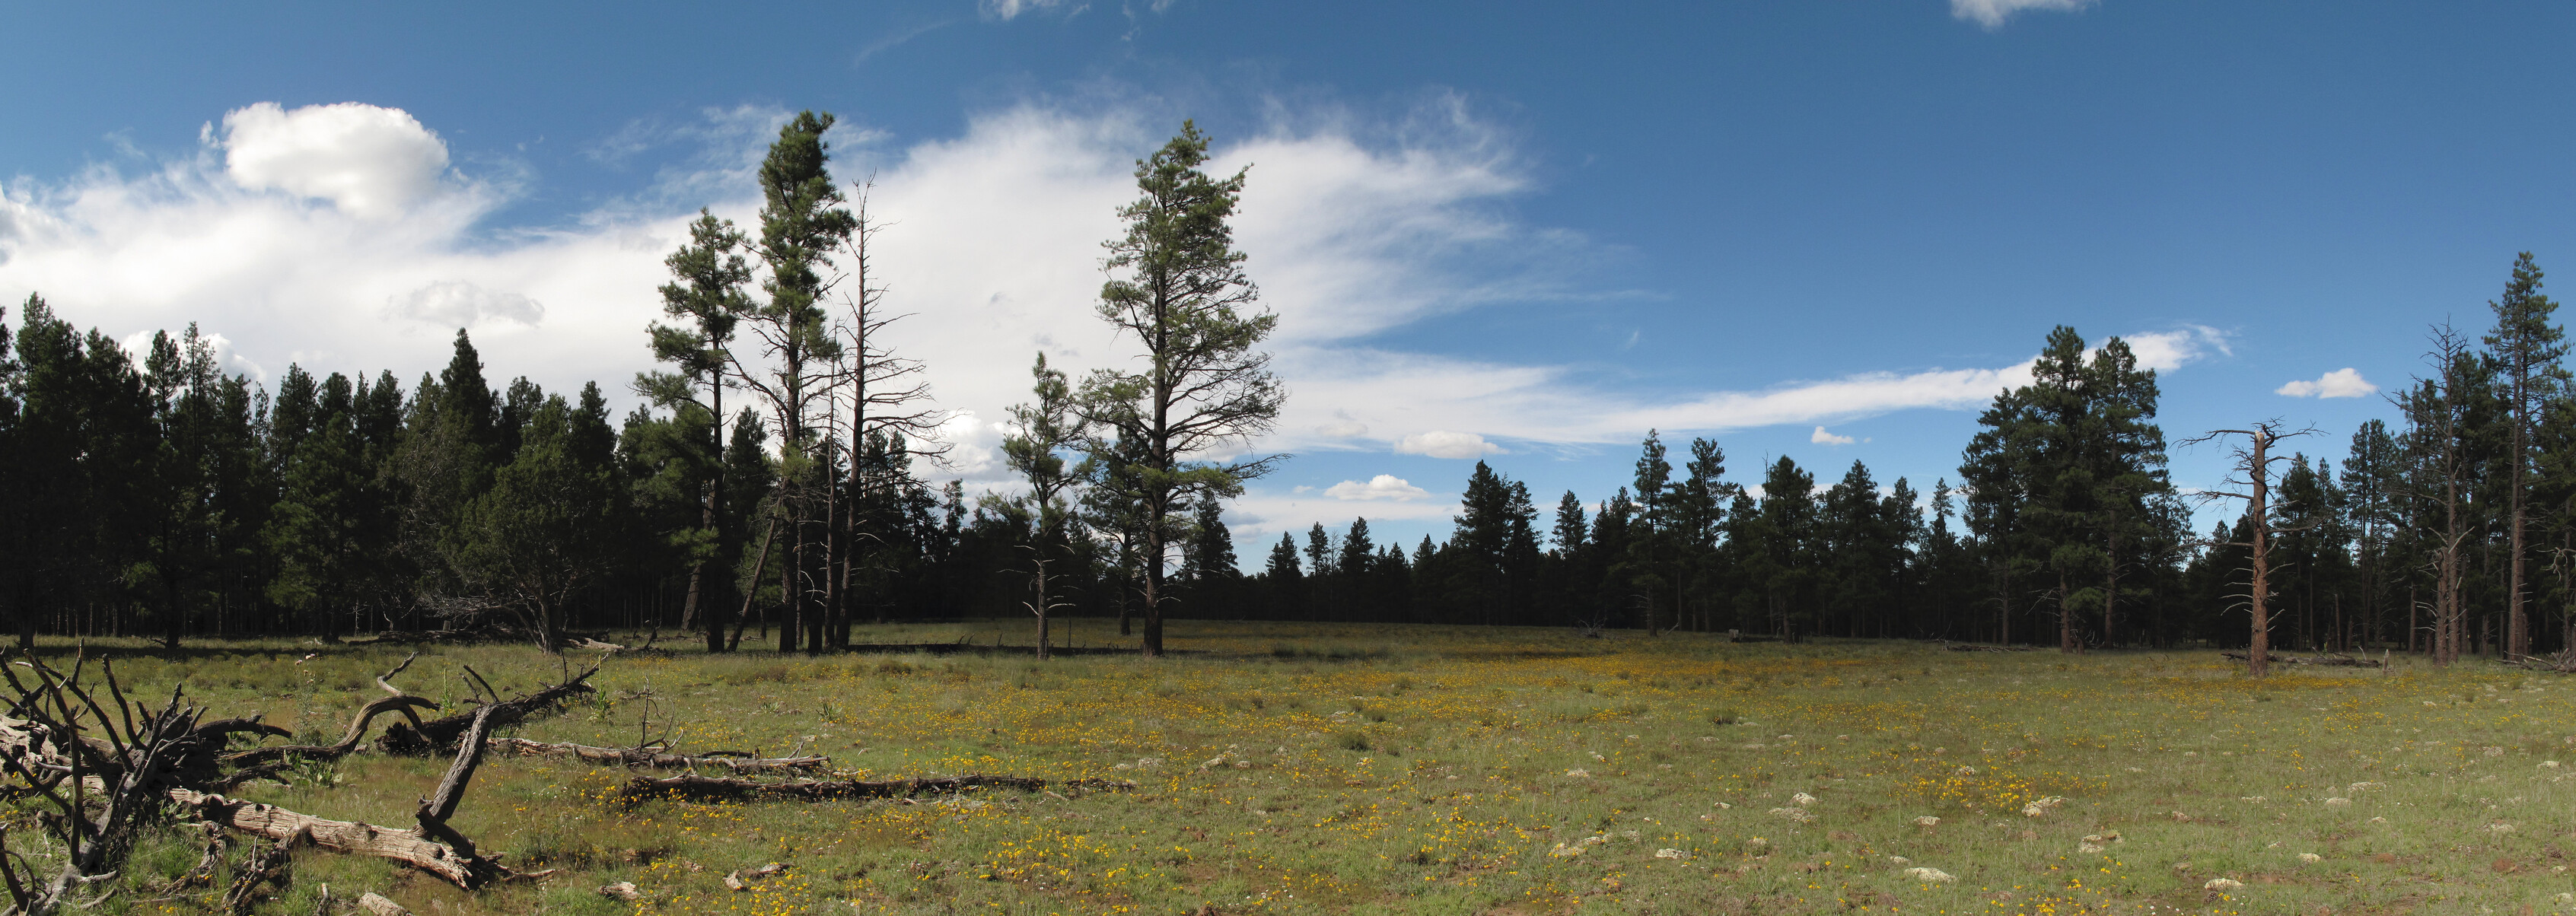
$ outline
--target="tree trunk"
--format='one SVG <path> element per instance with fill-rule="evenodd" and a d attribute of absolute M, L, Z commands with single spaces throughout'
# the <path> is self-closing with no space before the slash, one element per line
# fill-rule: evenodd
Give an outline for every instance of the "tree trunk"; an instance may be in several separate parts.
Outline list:
<path fill-rule="evenodd" d="M 2268 451 L 2272 441 L 2268 431 L 2258 427 L 2252 436 L 2251 459 L 2248 465 L 2248 479 L 2251 485 L 2250 518 L 2252 556 L 2249 589 L 2251 624 L 2249 655 L 2249 671 L 2252 678 L 2264 678 L 2268 673 L 2269 624 L 2267 603 L 2269 583 Z"/>
<path fill-rule="evenodd" d="M 1148 549 L 1144 560 L 1143 603 L 1144 630 L 1141 653 L 1145 658 L 1157 658 L 1163 654 L 1164 644 L 1163 618 L 1161 600 L 1164 581 L 1163 559 L 1165 548 L 1162 514 L 1158 505 L 1149 524 L 1146 538 Z"/>
<path fill-rule="evenodd" d="M 2104 644 L 2105 648 L 2118 645 L 2116 633 L 2116 612 L 2120 563 L 2118 551 L 2119 541 L 2117 527 L 2106 534 L 2107 557 L 2104 604 L 2102 613 Z"/>
<path fill-rule="evenodd" d="M 2073 655 L 2078 649 L 2072 610 L 2068 605 L 2067 600 L 2072 595 L 2071 581 L 2067 574 L 2061 569 L 2058 593 L 2060 609 L 2060 652 Z"/>

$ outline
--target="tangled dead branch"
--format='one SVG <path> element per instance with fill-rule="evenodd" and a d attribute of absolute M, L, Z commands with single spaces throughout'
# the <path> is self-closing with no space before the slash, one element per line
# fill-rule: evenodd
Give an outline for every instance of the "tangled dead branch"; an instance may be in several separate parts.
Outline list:
<path fill-rule="evenodd" d="M 261 885 L 284 882 L 287 850 L 301 844 L 404 862 L 469 890 L 519 876 L 449 825 L 487 748 L 490 731 L 592 690 L 586 682 L 598 667 L 511 700 L 496 700 L 455 716 L 423 722 L 415 710 L 438 708 L 432 700 L 405 694 L 391 683 L 418 655 L 375 679 L 388 696 L 363 706 L 340 741 L 329 745 L 284 745 L 228 752 L 236 737 L 292 737 L 256 717 L 209 720 L 176 689 L 158 710 L 128 699 L 110 664 L 100 661 L 92 678 L 87 654 L 76 655 L 68 671 L 56 669 L 31 653 L 0 670 L 16 695 L 0 718 L 0 773 L 24 785 L 20 792 L 52 810 L 39 819 L 66 854 L 58 874 L 35 874 L 26 858 L 8 852 L 6 831 L 0 831 L 0 883 L 10 896 L 0 916 L 33 916 L 97 904 L 71 898 L 114 877 L 141 831 L 169 806 L 206 824 L 274 841 L 239 872 L 222 905 L 234 913 L 254 904 Z M 292 758 L 334 759 L 358 750 L 375 720 L 388 712 L 403 717 L 401 746 L 420 752 L 452 747 L 456 757 L 432 798 L 420 803 L 417 830 L 327 819 L 221 795 L 247 780 L 279 773 Z M 192 883 L 210 883 L 225 847 L 210 842 L 208 860 L 191 873 Z"/>
<path fill-rule="evenodd" d="M 389 728 L 377 741 L 378 748 L 389 753 L 419 755 L 441 752 L 458 746 L 459 741 L 485 709 L 491 712 L 494 727 L 515 724 L 540 711 L 549 710 L 570 697 L 596 692 L 586 681 L 598 672 L 599 666 L 595 665 L 564 681 L 508 700 L 498 700 L 477 709 L 415 724 L 402 723 Z"/>
<path fill-rule="evenodd" d="M 2507 662 L 2531 670 L 2567 674 L 2576 672 L 2576 647 L 2547 655 L 2529 655 Z"/>

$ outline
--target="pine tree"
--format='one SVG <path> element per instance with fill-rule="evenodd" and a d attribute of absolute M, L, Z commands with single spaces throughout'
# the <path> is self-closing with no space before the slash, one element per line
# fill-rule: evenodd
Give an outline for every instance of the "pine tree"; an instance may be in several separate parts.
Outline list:
<path fill-rule="evenodd" d="M 654 450 L 664 471 L 677 476 L 665 483 L 694 495 L 698 510 L 695 526 L 674 530 L 668 537 L 685 552 L 689 570 L 682 620 L 702 624 L 710 653 L 725 650 L 725 602 L 714 593 L 713 567 L 740 550 L 727 540 L 723 445 L 725 436 L 723 395 L 728 385 L 724 374 L 736 325 L 753 306 L 744 289 L 753 274 L 742 252 L 747 239 L 729 220 L 720 220 L 704 209 L 690 228 L 690 240 L 664 260 L 674 279 L 659 288 L 665 316 L 685 322 L 678 325 L 651 324 L 647 330 L 655 360 L 672 365 L 669 371 L 638 373 L 633 390 L 673 416 Z"/>
<path fill-rule="evenodd" d="M 2551 322 L 2557 305 L 2541 292 L 2543 274 L 2528 251 L 2517 255 L 2511 280 L 2499 300 L 2489 302 L 2498 319 L 2495 327 L 2485 338 L 2503 378 L 2505 399 L 2510 415 L 2507 484 L 2509 542 L 2506 660 L 2520 659 L 2530 653 L 2531 639 L 2526 607 L 2526 500 L 2529 489 L 2527 481 L 2536 416 L 2552 391 L 2569 377 L 2558 361 L 2569 352 L 2563 329 Z"/>
<path fill-rule="evenodd" d="M 1053 610 L 1068 605 L 1058 600 L 1060 583 L 1049 580 L 1059 564 L 1069 559 L 1079 520 L 1068 494 L 1092 473 L 1090 468 L 1070 464 L 1063 453 L 1088 438 L 1088 428 L 1078 414 L 1072 389 L 1064 373 L 1049 367 L 1043 352 L 1037 354 L 1032 371 L 1036 401 L 1010 408 L 1017 431 L 1001 443 L 1006 464 L 1029 484 L 1029 493 L 997 503 L 1014 526 L 1029 534 L 1022 544 L 1032 597 L 1025 604 L 1037 620 L 1037 658 L 1049 658 L 1049 622 Z M 1225 550 L 1228 568 L 1232 560 L 1230 543 Z"/>
<path fill-rule="evenodd" d="M 1270 355 L 1255 349 L 1277 325 L 1274 313 L 1249 314 L 1258 294 L 1242 267 L 1246 255 L 1234 248 L 1231 219 L 1244 185 L 1244 171 L 1220 180 L 1199 170 L 1208 158 L 1209 139 L 1186 121 L 1180 134 L 1134 170 L 1141 197 L 1118 211 L 1128 230 L 1108 243 L 1105 267 L 1114 274 L 1102 290 L 1097 313 L 1119 331 L 1134 336 L 1150 365 L 1141 373 L 1099 369 L 1083 385 L 1088 417 L 1136 445 L 1136 497 L 1143 549 L 1139 553 L 1145 623 L 1142 653 L 1150 658 L 1163 654 L 1162 600 L 1176 511 L 1201 492 L 1234 497 L 1245 481 L 1269 472 L 1284 455 L 1215 462 L 1203 457 L 1256 439 L 1273 427 L 1286 394 L 1269 367 Z"/>
<path fill-rule="evenodd" d="M 758 340 L 764 364 L 756 365 L 730 349 L 727 373 L 733 381 L 757 395 L 776 425 L 781 459 L 776 504 L 782 524 L 781 581 L 795 583 L 786 596 L 778 651 L 820 651 L 826 626 L 823 584 L 829 575 L 819 554 L 830 470 L 822 425 L 831 367 L 843 356 L 840 344 L 830 332 L 820 303 L 830 286 L 831 255 L 857 232 L 857 218 L 841 205 L 847 201 L 828 173 L 829 151 L 823 136 L 835 122 L 833 116 L 804 110 L 782 126 L 758 173 L 764 197 L 757 253 L 769 273 L 761 285 L 768 299 L 743 315 L 742 327 Z"/>
<path fill-rule="evenodd" d="M 609 456 L 596 449 L 606 420 L 572 408 L 559 395 L 541 402 L 521 435 L 522 445 L 512 459 L 495 470 L 491 489 L 466 506 L 446 544 L 450 562 L 466 586 L 479 592 L 490 608 L 516 613 L 544 651 L 561 652 L 566 614 L 582 591 L 609 574 L 615 555 L 613 540 L 618 524 L 618 491 Z"/>

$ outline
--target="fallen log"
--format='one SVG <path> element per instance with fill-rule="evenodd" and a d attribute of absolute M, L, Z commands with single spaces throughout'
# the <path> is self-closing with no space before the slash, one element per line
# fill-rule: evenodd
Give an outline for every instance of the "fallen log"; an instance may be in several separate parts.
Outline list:
<path fill-rule="evenodd" d="M 449 845 L 429 839 L 422 831 L 319 818 L 271 805 L 186 789 L 173 789 L 166 796 L 186 812 L 202 820 L 241 832 L 284 842 L 304 832 L 317 847 L 345 853 L 371 856 L 406 863 L 469 890 L 516 875 L 490 857 L 469 857 Z"/>
<path fill-rule="evenodd" d="M 1965 643 L 1955 643 L 1944 641 L 1945 646 L 1949 651 L 1968 652 L 1974 651 L 1993 652 L 2021 652 L 2034 651 L 2036 647 L 2026 646 L 1993 646 Z"/>
<path fill-rule="evenodd" d="M 2548 655 L 2526 655 L 2518 659 L 2504 660 L 2505 664 L 2515 665 L 2531 670 L 2558 673 L 2576 673 L 2576 649 L 2569 649 Z"/>
<path fill-rule="evenodd" d="M 620 789 L 620 798 L 629 804 L 660 798 L 757 801 L 871 798 L 899 798 L 928 794 L 951 794 L 985 788 L 1009 788 L 1032 792 L 1047 790 L 1051 782 L 1041 778 L 971 774 L 958 776 L 872 781 L 849 779 L 804 780 L 777 782 L 683 774 L 662 778 L 636 776 Z M 1135 783 L 1100 779 L 1078 779 L 1053 783 L 1064 787 L 1115 791 L 1134 790 Z"/>
<path fill-rule="evenodd" d="M 574 758 L 588 763 L 636 768 L 719 768 L 738 773 L 761 773 L 823 770 L 830 766 L 830 758 L 819 756 L 764 758 L 723 754 L 683 755 L 651 748 L 609 748 L 566 743 L 549 743 L 517 738 L 495 738 L 487 740 L 491 749 L 521 756 Z"/>
<path fill-rule="evenodd" d="M 2376 668 L 2385 666 L 2384 660 L 2359 658 L 2335 654 L 2322 654 L 2311 656 L 2299 656 L 2284 654 L 2267 653 L 2267 660 L 2274 663 L 2331 667 L 2361 667 Z M 2222 652 L 2223 657 L 2238 661 L 2250 661 L 2250 653 L 2239 651 Z"/>

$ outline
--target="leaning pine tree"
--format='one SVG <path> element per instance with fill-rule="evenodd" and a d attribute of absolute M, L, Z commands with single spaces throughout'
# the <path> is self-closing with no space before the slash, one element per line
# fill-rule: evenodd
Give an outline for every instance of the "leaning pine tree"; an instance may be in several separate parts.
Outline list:
<path fill-rule="evenodd" d="M 1274 313 L 1251 313 L 1258 291 L 1241 268 L 1246 256 L 1234 248 L 1230 223 L 1244 183 L 1244 171 L 1220 180 L 1201 171 L 1210 141 L 1188 121 L 1183 131 L 1135 170 L 1141 197 L 1118 212 L 1128 231 L 1106 243 L 1109 281 L 1104 284 L 1097 312 L 1120 331 L 1134 336 L 1143 350 L 1138 371 L 1098 370 L 1083 382 L 1083 414 L 1109 434 L 1095 452 L 1122 442 L 1129 450 L 1124 497 L 1139 520 L 1138 581 L 1144 619 L 1142 655 L 1162 655 L 1166 565 L 1185 520 L 1177 517 L 1198 495 L 1236 496 L 1244 481 L 1272 470 L 1282 455 L 1224 462 L 1205 457 L 1264 434 L 1274 426 L 1286 393 L 1268 366 L 1271 355 L 1254 349 L 1277 325 Z"/>

